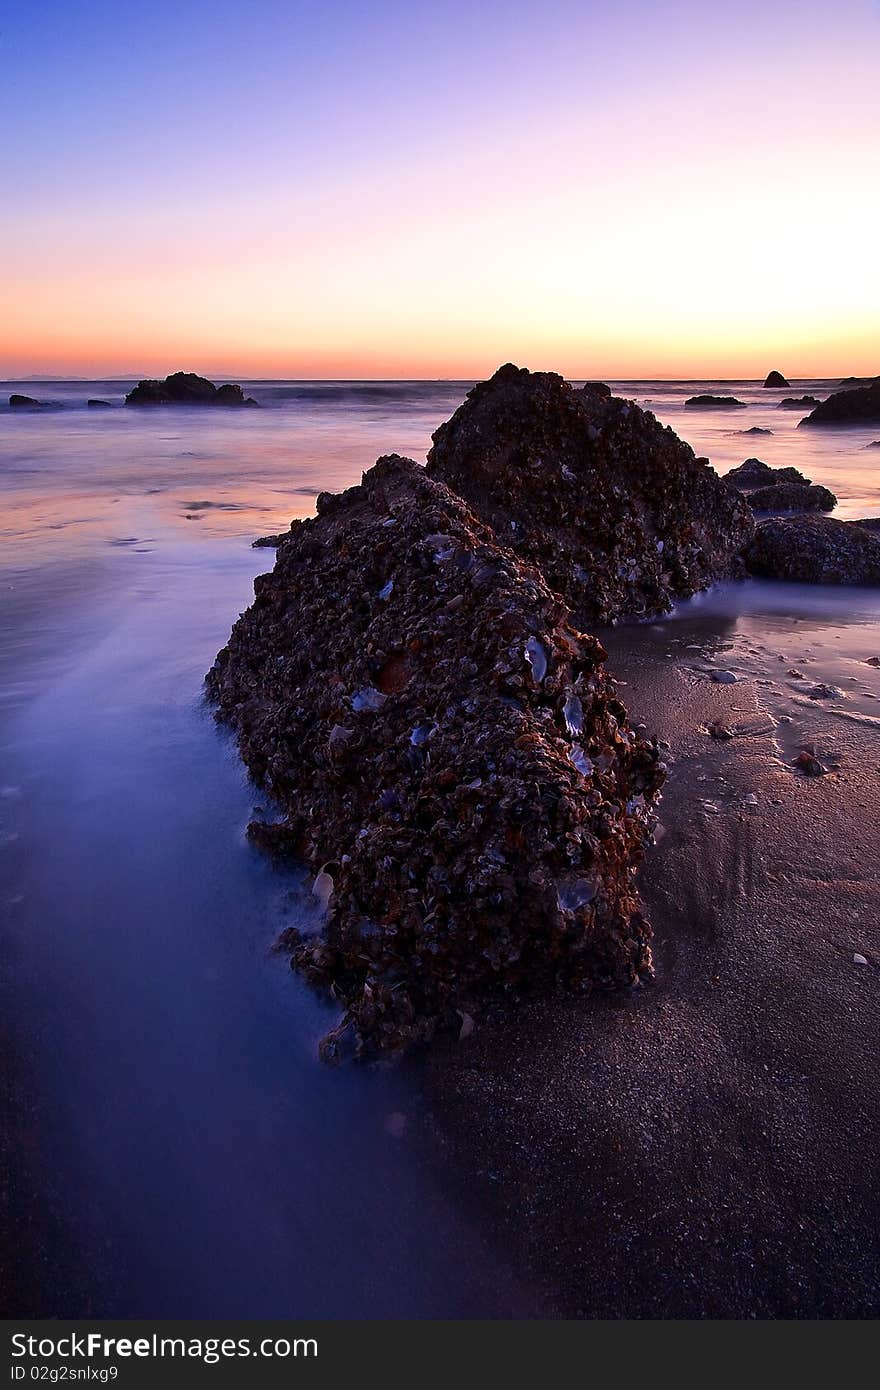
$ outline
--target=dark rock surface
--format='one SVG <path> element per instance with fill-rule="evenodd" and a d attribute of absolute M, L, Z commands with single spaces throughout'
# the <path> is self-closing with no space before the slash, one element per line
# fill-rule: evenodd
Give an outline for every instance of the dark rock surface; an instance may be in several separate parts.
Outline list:
<path fill-rule="evenodd" d="M 163 380 L 142 380 L 126 397 L 126 404 L 135 406 L 188 405 L 215 405 L 231 407 L 255 406 L 257 401 L 245 397 L 240 386 L 229 384 L 218 387 L 208 380 L 193 373 L 178 372 L 170 375 Z"/>
<path fill-rule="evenodd" d="M 745 408 L 745 403 L 732 396 L 707 394 L 700 394 L 686 400 L 685 405 L 689 408 L 721 409 L 726 408 Z"/>
<path fill-rule="evenodd" d="M 790 387 L 790 383 L 779 371 L 773 370 L 768 375 L 763 384 L 765 388 L 786 388 Z"/>
<path fill-rule="evenodd" d="M 751 491 L 748 495 L 749 504 L 755 512 L 803 512 L 808 511 L 831 512 L 837 504 L 837 497 L 826 487 L 806 482 L 788 482 L 780 481 Z"/>
<path fill-rule="evenodd" d="M 252 548 L 276 548 L 287 538 L 292 534 L 292 530 L 275 534 L 271 534 L 257 538 L 252 543 Z"/>
<path fill-rule="evenodd" d="M 759 576 L 800 582 L 845 585 L 880 585 L 880 534 L 859 522 L 847 522 L 825 517 L 803 516 L 794 518 L 770 518 L 759 523 L 754 539 L 746 552 L 746 562 L 751 572 Z"/>
<path fill-rule="evenodd" d="M 674 600 L 705 588 L 719 578 L 740 572 L 739 551 L 751 536 L 754 524 L 747 505 L 670 429 L 630 401 L 574 389 L 554 373 L 533 373 L 508 364 L 472 390 L 451 419 L 437 430 L 428 459 L 428 475 L 447 484 L 523 559 L 535 565 L 549 584 L 562 595 L 581 623 L 610 622 L 625 614 L 649 614 L 667 611 Z"/>
<path fill-rule="evenodd" d="M 488 997 L 510 998 L 545 987 L 633 984 L 650 971 L 649 931 L 635 896 L 632 871 L 651 832 L 652 805 L 664 775 L 657 748 L 629 729 L 597 640 L 575 629 L 567 609 L 536 571 L 505 547 L 458 497 L 412 462 L 394 456 L 380 460 L 357 488 L 318 498 L 318 517 L 295 524 L 278 551 L 274 572 L 255 581 L 255 602 L 239 620 L 207 679 L 210 694 L 235 729 L 247 767 L 287 813 L 282 826 L 252 826 L 256 842 L 295 853 L 316 870 L 315 895 L 328 902 L 328 921 L 320 938 L 289 935 L 294 964 L 314 983 L 330 987 L 346 1012 L 325 1044 L 330 1057 L 348 1029 L 362 1053 L 399 1048 L 442 1027 L 468 1028 L 468 1015 Z"/>
<path fill-rule="evenodd" d="M 810 415 L 799 423 L 799 427 L 814 426 L 830 424 L 871 424 L 880 423 L 880 379 L 866 387 L 836 392 L 822 403 L 817 405 Z"/>
<path fill-rule="evenodd" d="M 87 407 L 93 409 L 113 409 L 112 403 L 102 399 L 93 398 L 87 401 Z"/>
<path fill-rule="evenodd" d="M 769 436 L 774 433 L 771 429 L 754 426 L 750 428 L 736 433 L 746 436 L 762 435 Z"/>
<path fill-rule="evenodd" d="M 795 410 L 809 410 L 820 404 L 818 398 L 811 395 L 805 395 L 799 398 L 792 397 L 784 398 L 779 404 L 778 409 Z"/>
<path fill-rule="evenodd" d="M 746 460 L 738 467 L 727 473 L 723 478 L 726 484 L 742 491 L 747 491 L 776 483 L 799 484 L 809 485 L 810 480 L 794 467 L 774 468 L 759 459 L 753 457 Z"/>
<path fill-rule="evenodd" d="M 23 394 L 14 393 L 9 396 L 9 406 L 14 409 L 29 409 L 41 407 L 42 403 L 35 399 Z"/>
<path fill-rule="evenodd" d="M 754 512 L 831 511 L 837 504 L 837 498 L 828 488 L 814 484 L 795 467 L 773 468 L 757 458 L 750 458 L 724 476 L 724 483 L 744 493 Z"/>

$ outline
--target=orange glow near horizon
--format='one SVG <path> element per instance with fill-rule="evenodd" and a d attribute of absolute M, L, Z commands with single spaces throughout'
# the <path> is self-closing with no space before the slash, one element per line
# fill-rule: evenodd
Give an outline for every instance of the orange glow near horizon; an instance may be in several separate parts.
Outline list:
<path fill-rule="evenodd" d="M 166 165 L 143 146 L 130 169 L 123 158 L 84 169 L 79 146 L 73 171 L 57 159 L 55 181 L 22 164 L 4 180 L 7 205 L 0 236 L 5 271 L 0 318 L 0 374 L 157 375 L 188 368 L 214 377 L 481 378 L 508 360 L 578 378 L 759 377 L 776 367 L 791 378 L 880 372 L 880 274 L 877 270 L 880 23 L 870 0 L 843 0 L 833 13 L 814 0 L 773 10 L 741 0 L 741 29 L 688 0 L 671 0 L 661 14 L 641 0 L 626 0 L 610 17 L 564 2 L 556 26 L 515 2 L 507 44 L 493 27 L 474 33 L 471 72 L 452 39 L 427 70 L 423 30 L 360 35 L 379 46 L 375 76 L 357 53 L 357 34 L 320 33 L 314 43 L 348 44 L 329 90 L 304 91 L 313 71 L 294 84 L 289 72 L 305 42 L 298 30 L 275 72 L 277 106 L 252 118 L 219 109 L 209 151 Z M 156 74 L 141 71 L 143 112 L 122 93 L 126 139 L 153 137 Z M 203 53 L 201 81 L 217 87 L 217 65 L 239 60 Z M 68 127 L 50 112 L 44 120 L 51 152 Z M 96 139 L 113 112 L 79 113 Z M 245 126 L 235 160 L 210 154 L 236 138 L 237 122 Z M 431 42 L 445 35 L 439 6 Z"/>

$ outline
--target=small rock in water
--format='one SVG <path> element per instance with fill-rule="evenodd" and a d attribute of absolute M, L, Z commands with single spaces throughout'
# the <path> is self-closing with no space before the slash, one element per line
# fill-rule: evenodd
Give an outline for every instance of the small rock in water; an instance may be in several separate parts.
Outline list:
<path fill-rule="evenodd" d="M 732 396 L 728 395 L 699 394 L 686 400 L 684 405 L 689 408 L 718 409 L 745 408 L 746 403 Z"/>
<path fill-rule="evenodd" d="M 867 664 L 871 666 L 880 668 L 880 656 L 875 656 L 867 659 L 865 664 Z"/>
<path fill-rule="evenodd" d="M 863 955 L 859 953 L 855 953 L 853 956 L 853 963 L 858 966 L 868 966 L 868 959 Z"/>
<path fill-rule="evenodd" d="M 711 672 L 711 678 L 713 682 L 723 684 L 732 684 L 737 683 L 738 679 L 735 673 L 727 670 Z"/>

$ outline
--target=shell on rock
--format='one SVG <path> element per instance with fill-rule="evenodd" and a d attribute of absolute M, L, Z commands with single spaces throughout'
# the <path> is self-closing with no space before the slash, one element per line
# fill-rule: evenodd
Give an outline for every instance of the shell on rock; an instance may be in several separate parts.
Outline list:
<path fill-rule="evenodd" d="M 539 684 L 544 680 L 548 669 L 548 662 L 546 650 L 540 641 L 532 635 L 527 641 L 525 647 L 525 658 L 531 668 L 534 679 Z"/>
<path fill-rule="evenodd" d="M 351 698 L 351 707 L 356 712 L 371 711 L 375 712 L 381 709 L 387 698 L 382 692 L 372 687 L 364 687 L 356 692 Z"/>

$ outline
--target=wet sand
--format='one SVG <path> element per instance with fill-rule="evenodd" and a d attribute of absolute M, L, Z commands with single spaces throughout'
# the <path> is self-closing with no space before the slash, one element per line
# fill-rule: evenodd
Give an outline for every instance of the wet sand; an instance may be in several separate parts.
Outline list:
<path fill-rule="evenodd" d="M 720 620 L 700 616 L 690 624 L 616 631 L 607 642 L 630 709 L 670 742 L 673 767 L 660 815 L 664 830 L 641 876 L 656 935 L 657 984 L 625 997 L 536 1004 L 508 1023 L 488 1023 L 459 1048 L 427 1059 L 422 1080 L 432 1117 L 423 1139 L 438 1166 L 446 1164 L 459 1199 L 493 1231 L 517 1270 L 558 1315 L 584 1317 L 868 1317 L 880 1312 L 877 1071 L 876 1042 L 880 1020 L 880 736 L 851 711 L 779 693 L 778 657 L 805 651 L 793 618 L 785 645 L 759 644 Z M 835 771 L 809 779 L 790 770 L 787 745 L 814 739 L 834 756 Z M 692 640 L 732 665 L 753 662 L 756 674 L 733 685 L 714 684 L 702 674 L 708 663 L 686 648 Z M 730 742 L 711 740 L 704 728 L 719 717 L 741 730 Z M 793 727 L 776 721 L 789 707 L 798 710 Z M 834 662 L 819 640 L 818 670 Z"/>
<path fill-rule="evenodd" d="M 14 1264 L 6 1311 L 47 1316 L 743 1316 L 877 1313 L 877 964 L 880 668 L 880 595 L 751 584 L 702 600 L 667 623 L 610 634 L 611 663 L 630 709 L 671 742 L 674 764 L 661 812 L 665 831 L 641 875 L 656 930 L 657 985 L 616 999 L 544 1001 L 504 1025 L 484 1020 L 466 1043 L 390 1068 L 322 1067 L 315 1048 L 333 1016 L 270 949 L 280 930 L 314 907 L 298 876 L 280 876 L 244 842 L 244 828 L 260 798 L 202 703 L 202 677 L 270 558 L 249 540 L 312 510 L 314 489 L 349 485 L 388 446 L 422 457 L 431 431 L 456 403 L 431 398 L 421 407 L 269 410 L 248 422 L 101 413 L 100 429 L 84 410 L 0 421 L 5 437 L 0 678 L 0 930 L 4 955 L 3 1005 L 4 1217 Z M 852 515 L 877 514 L 874 456 L 848 438 L 799 440 L 762 395 L 742 424 L 771 421 L 776 433 L 756 451 L 834 486 Z M 689 423 L 722 469 L 755 449 L 718 419 Z M 798 779 L 786 764 L 811 737 L 831 774 Z M 713 742 L 700 726 L 726 712 L 742 732 L 729 743 Z M 709 682 L 711 659 L 743 677 L 732 687 Z M 838 686 L 843 700 L 810 701 L 813 681 Z"/>

